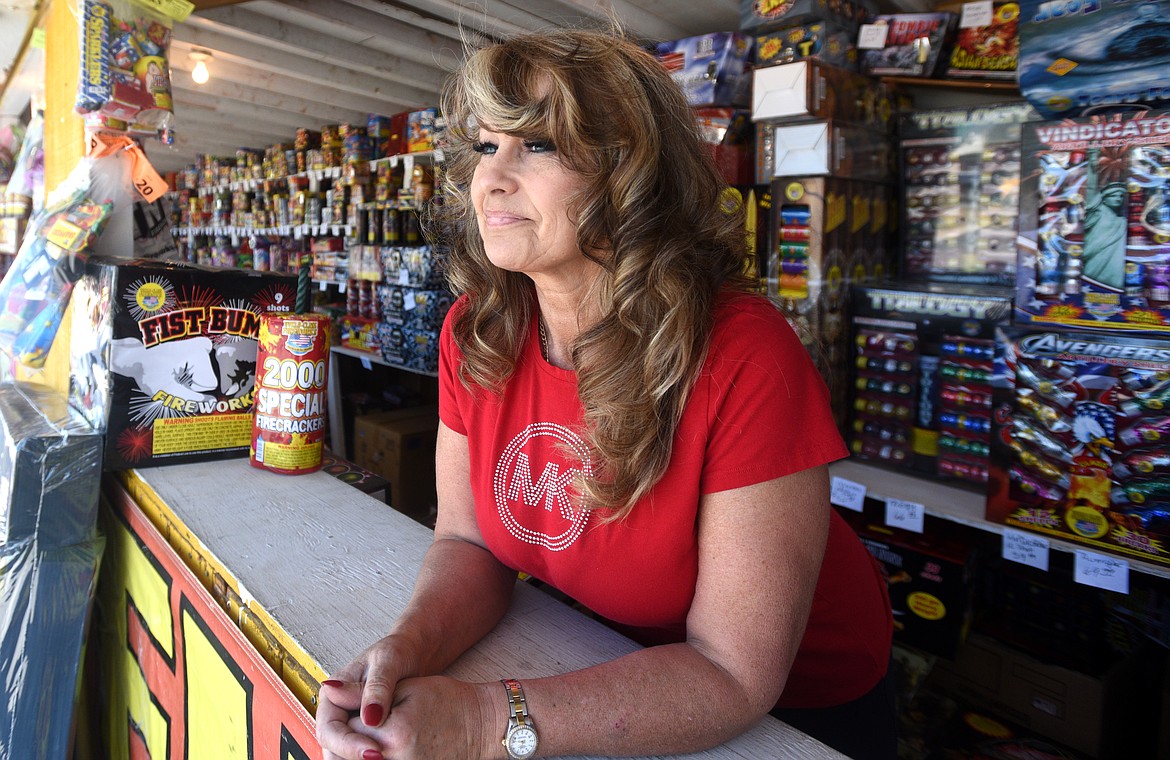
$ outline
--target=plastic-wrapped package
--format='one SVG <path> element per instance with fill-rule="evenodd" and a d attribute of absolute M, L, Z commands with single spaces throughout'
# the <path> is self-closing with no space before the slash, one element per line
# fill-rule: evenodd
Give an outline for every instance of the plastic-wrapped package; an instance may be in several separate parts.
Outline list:
<path fill-rule="evenodd" d="M 92 602 L 96 575 L 105 540 L 95 531 L 100 480 L 101 438 L 67 404 L 64 396 L 31 386 L 3 382 L 0 386 L 0 692 L 4 709 L 0 716 L 0 758 L 41 759 L 69 757 L 72 720 L 86 625 Z"/>
<path fill-rule="evenodd" d="M 11 177 L 7 186 L 5 199 L 8 205 L 30 209 L 35 213 L 43 209 L 44 201 L 44 127 L 42 115 L 38 110 L 30 120 L 24 138 L 16 155 Z"/>
<path fill-rule="evenodd" d="M 168 60 L 172 26 L 176 19 L 161 12 L 176 5 L 147 5 L 129 0 L 80 0 L 78 12 L 81 65 L 75 109 L 79 114 L 90 116 L 105 128 L 144 134 L 168 135 L 174 126 L 173 103 Z"/>
<path fill-rule="evenodd" d="M 135 202 L 143 199 L 158 200 L 166 186 L 137 146 L 126 136 L 114 138 L 94 136 L 93 157 L 81 160 L 68 177 L 53 193 L 44 211 L 31 219 L 17 256 L 0 285 L 0 350 L 25 367 L 36 369 L 42 367 L 55 338 L 76 281 L 81 275 L 88 252 L 127 257 L 134 254 Z M 166 248 L 154 246 L 165 229 L 147 230 L 136 241 L 145 249 L 149 248 L 155 255 L 166 256 Z"/>

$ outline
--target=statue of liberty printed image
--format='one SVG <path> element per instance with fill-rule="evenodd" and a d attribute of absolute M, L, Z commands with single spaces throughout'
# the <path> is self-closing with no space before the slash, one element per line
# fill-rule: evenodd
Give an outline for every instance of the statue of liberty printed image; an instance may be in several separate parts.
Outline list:
<path fill-rule="evenodd" d="M 1100 187 L 1100 148 L 1088 149 L 1086 160 L 1086 180 L 1084 188 L 1084 229 L 1082 278 L 1110 291 L 1123 292 L 1125 284 L 1125 270 L 1127 246 L 1127 205 L 1128 195 L 1125 184 L 1119 181 L 1111 181 Z"/>

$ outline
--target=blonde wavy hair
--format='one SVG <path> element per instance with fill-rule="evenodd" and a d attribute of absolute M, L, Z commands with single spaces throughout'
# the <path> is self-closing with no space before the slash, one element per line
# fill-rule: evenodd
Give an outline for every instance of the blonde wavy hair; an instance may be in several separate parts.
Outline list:
<path fill-rule="evenodd" d="M 580 249 L 604 271 L 596 287 L 601 319 L 581 333 L 570 348 L 596 476 L 577 486 L 587 508 L 611 510 L 604 520 L 622 520 L 659 480 L 670 462 L 673 438 L 691 390 L 707 354 L 716 299 L 721 289 L 751 289 L 743 274 L 746 246 L 742 210 L 725 202 L 724 184 L 698 134 L 694 117 L 680 89 L 656 58 L 616 30 L 558 29 L 520 36 L 474 51 L 444 87 L 441 104 L 448 128 L 445 181 L 429 224 L 431 237 L 440 241 L 450 286 L 470 299 L 453 324 L 454 338 L 466 358 L 460 370 L 463 385 L 501 392 L 530 333 L 535 296 L 529 277 L 492 266 L 483 250 L 469 191 L 478 155 L 470 149 L 478 139 L 478 124 L 525 139 L 552 140 L 560 160 L 584 178 L 586 187 L 570 208 Z"/>

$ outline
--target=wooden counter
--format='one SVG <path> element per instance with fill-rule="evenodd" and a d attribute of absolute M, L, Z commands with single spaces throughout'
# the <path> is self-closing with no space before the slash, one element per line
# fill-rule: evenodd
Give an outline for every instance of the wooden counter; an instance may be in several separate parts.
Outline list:
<path fill-rule="evenodd" d="M 405 607 L 432 531 L 323 472 L 297 476 L 284 476 L 250 467 L 246 459 L 138 470 L 120 475 L 124 488 L 248 636 L 298 697 L 312 705 L 318 681 L 350 660 L 381 635 Z M 451 676 L 484 682 L 508 675 L 522 679 L 560 673 L 602 662 L 638 648 L 636 644 L 530 585 L 519 582 L 510 611 L 498 627 L 448 669 Z M 714 750 L 692 756 L 702 758 L 842 758 L 840 754 L 773 718 L 768 717 L 748 733 Z"/>

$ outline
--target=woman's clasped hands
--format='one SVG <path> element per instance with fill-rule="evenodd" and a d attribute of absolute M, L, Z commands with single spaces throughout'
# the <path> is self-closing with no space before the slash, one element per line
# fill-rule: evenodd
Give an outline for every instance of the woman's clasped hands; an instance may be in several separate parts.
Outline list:
<path fill-rule="evenodd" d="M 486 689 L 492 684 L 474 684 L 443 676 L 414 677 L 401 643 L 391 635 L 375 643 L 356 659 L 321 684 L 317 714 L 317 737 L 323 751 L 322 760 L 402 760 L 451 758 L 461 760 L 480 756 L 493 742 L 483 734 L 483 710 L 490 710 Z"/>

